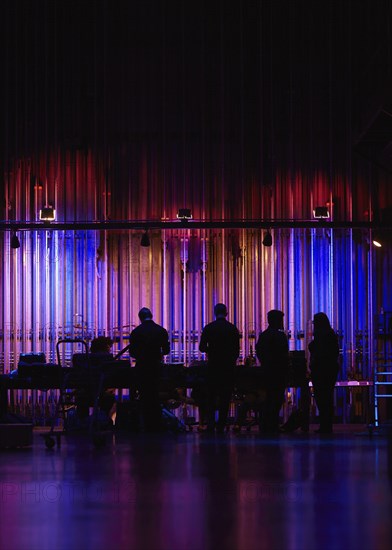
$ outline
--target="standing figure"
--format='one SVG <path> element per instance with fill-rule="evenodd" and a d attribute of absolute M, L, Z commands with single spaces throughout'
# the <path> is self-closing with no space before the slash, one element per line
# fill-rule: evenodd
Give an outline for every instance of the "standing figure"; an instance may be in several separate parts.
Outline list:
<path fill-rule="evenodd" d="M 208 324 L 203 329 L 198 350 L 207 354 L 207 431 L 212 433 L 215 429 L 215 412 L 217 407 L 219 412 L 217 425 L 216 428 L 219 433 L 223 433 L 226 425 L 234 383 L 236 361 L 239 355 L 240 348 L 239 343 L 240 337 L 239 332 L 235 325 L 227 321 L 227 308 L 223 303 L 217 303 L 214 308 L 215 321 Z"/>
<path fill-rule="evenodd" d="M 161 373 L 162 357 L 170 352 L 170 344 L 167 330 L 153 321 L 151 311 L 147 308 L 143 307 L 138 314 L 141 324 L 132 331 L 130 335 L 129 348 L 130 355 L 136 359 L 136 363 L 138 387 L 140 394 L 141 411 L 144 431 L 148 432 L 161 431 L 162 415 L 159 393 L 159 388 Z"/>
<path fill-rule="evenodd" d="M 269 434 L 279 433 L 279 413 L 284 401 L 284 394 L 287 382 L 289 359 L 288 339 L 283 330 L 283 319 L 284 313 L 279 310 L 272 310 L 267 313 L 268 324 L 268 328 L 264 331 L 260 333 L 256 345 L 256 354 L 261 366 L 264 371 L 265 389 L 266 393 L 260 421 L 260 431 Z"/>
<path fill-rule="evenodd" d="M 331 326 L 328 318 L 326 314 L 321 312 L 314 315 L 313 322 L 314 327 L 313 340 L 309 343 L 311 379 L 313 384 L 315 400 L 319 411 L 319 418 L 320 426 L 317 433 L 332 433 L 333 417 L 333 393 L 339 369 L 339 347 L 338 338 Z"/>

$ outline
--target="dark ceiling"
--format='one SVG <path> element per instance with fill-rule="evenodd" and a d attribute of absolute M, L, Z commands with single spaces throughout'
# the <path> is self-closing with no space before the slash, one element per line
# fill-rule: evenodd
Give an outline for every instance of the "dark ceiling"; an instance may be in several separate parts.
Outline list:
<path fill-rule="evenodd" d="M 293 0 L 204 1 L 148 0 L 128 2 L 92 0 L 4 0 L 0 7 L 2 64 L 1 119 L 2 163 L 12 156 L 62 144 L 78 147 L 88 144 L 99 147 L 123 141 L 172 141 L 241 143 L 252 162 L 262 152 L 266 159 L 275 164 L 292 155 L 299 142 L 304 149 L 303 156 L 319 157 L 334 149 L 335 159 L 352 144 L 353 152 L 388 166 L 391 149 L 391 102 L 388 92 L 391 80 L 391 0 L 333 1 Z"/>

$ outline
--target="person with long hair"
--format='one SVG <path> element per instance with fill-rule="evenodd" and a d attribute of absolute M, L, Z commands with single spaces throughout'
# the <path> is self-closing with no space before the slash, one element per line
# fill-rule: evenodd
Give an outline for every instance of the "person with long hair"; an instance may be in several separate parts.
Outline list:
<path fill-rule="evenodd" d="M 329 319 L 325 313 L 321 312 L 315 314 L 313 320 L 313 339 L 309 344 L 311 378 L 314 390 L 314 395 L 319 413 L 319 428 L 316 433 L 325 434 L 333 433 L 333 416 L 334 412 L 333 395 L 339 369 L 339 347 L 338 338 L 335 332 L 332 328 Z"/>

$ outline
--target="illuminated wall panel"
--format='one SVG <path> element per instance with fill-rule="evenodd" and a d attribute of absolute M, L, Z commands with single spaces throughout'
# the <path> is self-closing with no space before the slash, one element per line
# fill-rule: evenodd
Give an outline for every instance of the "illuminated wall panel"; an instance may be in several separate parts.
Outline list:
<path fill-rule="evenodd" d="M 263 247 L 264 230 L 247 229 L 189 230 L 179 224 L 178 230 L 149 230 L 151 247 L 140 247 L 141 231 L 53 231 L 49 226 L 37 231 L 19 231 L 20 249 L 10 249 L 10 232 L 0 234 L 3 260 L 0 275 L 1 289 L 1 355 L 5 372 L 14 366 L 20 352 L 44 351 L 51 362 L 55 360 L 55 346 L 59 338 L 78 337 L 88 340 L 99 334 L 110 334 L 115 338 L 117 350 L 126 345 L 129 331 L 138 324 L 137 311 L 143 306 L 151 307 L 156 320 L 168 328 L 172 344 L 170 360 L 187 363 L 200 358 L 198 344 L 202 327 L 212 319 L 213 305 L 219 301 L 227 303 L 230 318 L 241 330 L 241 361 L 254 349 L 258 332 L 266 327 L 266 315 L 269 309 L 280 308 L 285 312 L 285 327 L 290 336 L 290 349 L 306 349 L 311 333 L 311 320 L 314 312 L 325 311 L 340 334 L 344 363 L 343 378 L 356 372 L 358 376 L 369 377 L 369 339 L 374 313 L 391 302 L 391 291 L 387 281 L 391 271 L 391 259 L 387 250 L 377 257 L 370 247 L 368 232 L 339 229 L 272 229 L 273 246 Z M 142 156 L 138 164 L 135 151 L 126 157 L 127 147 L 119 155 L 97 156 L 90 151 L 67 152 L 34 160 L 18 161 L 6 175 L 7 221 L 36 220 L 39 208 L 48 203 L 55 205 L 59 221 L 175 219 L 178 207 L 189 207 L 198 219 L 309 219 L 313 206 L 327 203 L 332 194 L 329 179 L 320 172 L 288 173 L 278 172 L 275 182 L 267 188 L 251 178 L 234 187 L 215 177 L 198 186 L 198 171 L 175 176 L 179 167 L 167 161 L 163 171 L 159 158 Z M 350 183 L 337 175 L 333 182 L 334 204 L 348 206 Z M 344 219 L 350 219 L 351 209 L 349 205 Z"/>
<path fill-rule="evenodd" d="M 350 358 L 356 346 L 355 332 L 368 330 L 369 315 L 367 311 L 368 279 L 362 255 L 360 265 L 347 263 L 345 256 L 350 248 L 350 237 L 345 235 L 336 238 L 335 264 L 330 263 L 332 239 L 320 229 L 315 236 L 304 230 L 274 230 L 274 246 L 266 249 L 261 243 L 264 232 L 250 231 L 232 231 L 231 239 L 243 245 L 233 253 L 233 247 L 225 233 L 210 230 L 202 240 L 199 230 L 186 238 L 170 231 L 151 235 L 151 248 L 140 247 L 140 234 L 99 235 L 100 255 L 97 259 L 98 234 L 91 232 L 30 232 L 23 235 L 20 249 L 8 251 L 2 272 L 3 297 L 1 346 L 6 370 L 12 367 L 12 361 L 22 351 L 44 351 L 52 361 L 57 338 L 78 337 L 89 340 L 95 335 L 105 333 L 114 336 L 119 349 L 126 345 L 128 333 L 138 322 L 137 313 L 141 306 L 151 306 L 156 320 L 169 328 L 172 344 L 172 361 L 188 362 L 199 358 L 198 343 L 202 326 L 211 320 L 214 302 L 223 301 L 229 306 L 230 317 L 242 332 L 242 359 L 254 348 L 258 332 L 266 327 L 266 312 L 275 306 L 285 311 L 285 327 L 290 333 L 290 349 L 305 349 L 309 335 L 309 323 L 315 311 L 326 311 L 343 337 L 346 368 L 350 368 Z M 331 288 L 331 268 L 335 285 Z M 5 238 L 4 251 L 10 245 Z"/>

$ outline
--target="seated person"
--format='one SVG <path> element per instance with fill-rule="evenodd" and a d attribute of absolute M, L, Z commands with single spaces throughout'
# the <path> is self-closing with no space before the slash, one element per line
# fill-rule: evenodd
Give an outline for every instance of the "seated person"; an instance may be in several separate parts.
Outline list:
<path fill-rule="evenodd" d="M 113 344 L 113 340 L 110 337 L 100 336 L 91 341 L 90 350 L 90 361 L 94 367 L 94 363 L 98 363 L 105 360 L 105 358 L 110 359 L 112 358 L 111 348 Z M 89 407 L 94 405 L 96 395 L 93 390 L 89 389 L 78 390 L 76 396 L 76 402 L 78 417 L 81 419 L 88 417 L 89 413 Z M 110 388 L 102 391 L 99 396 L 98 403 L 100 410 L 104 412 L 110 421 L 115 403 L 115 389 Z"/>
<path fill-rule="evenodd" d="M 193 388 L 191 393 L 191 397 L 194 403 L 198 408 L 199 416 L 198 431 L 205 431 L 207 428 L 207 412 L 208 398 L 206 388 L 201 386 L 197 386 Z"/>
<path fill-rule="evenodd" d="M 233 427 L 233 431 L 240 431 L 242 426 L 251 427 L 252 424 L 260 421 L 260 417 L 262 414 L 262 410 L 263 404 L 265 400 L 265 392 L 262 388 L 249 391 L 244 394 L 243 398 L 239 404 L 237 409 L 237 413 L 234 426 Z M 254 419 L 249 423 L 247 418 L 250 411 L 253 411 L 255 415 Z"/>

